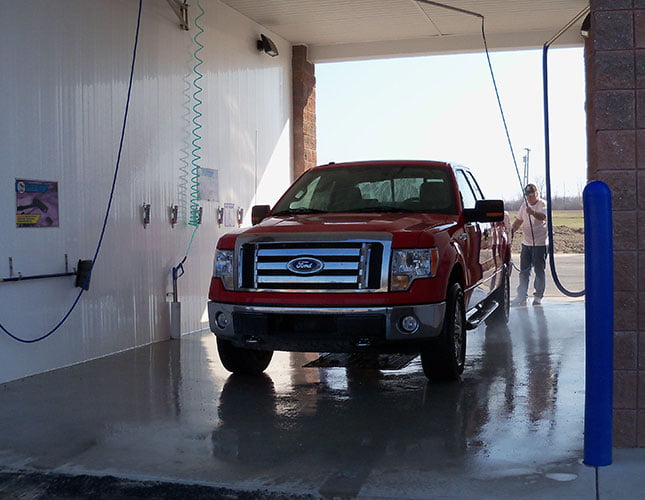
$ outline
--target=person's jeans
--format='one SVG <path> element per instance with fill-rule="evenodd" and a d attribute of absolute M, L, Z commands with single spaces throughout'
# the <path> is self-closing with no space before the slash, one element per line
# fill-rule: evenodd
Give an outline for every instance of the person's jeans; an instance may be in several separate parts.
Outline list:
<path fill-rule="evenodd" d="M 545 274 L 547 246 L 527 246 L 522 243 L 520 259 L 519 285 L 517 289 L 517 296 L 519 299 L 526 298 L 528 289 L 531 268 L 533 268 L 535 273 L 534 285 L 535 291 L 534 296 L 542 298 L 545 290 Z"/>

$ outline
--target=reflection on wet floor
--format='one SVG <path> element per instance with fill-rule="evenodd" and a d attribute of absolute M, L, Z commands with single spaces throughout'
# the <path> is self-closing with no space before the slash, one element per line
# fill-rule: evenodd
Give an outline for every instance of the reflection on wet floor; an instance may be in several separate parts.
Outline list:
<path fill-rule="evenodd" d="M 437 472 L 454 467 L 480 479 L 542 474 L 562 463 L 577 463 L 582 445 L 582 324 L 555 333 L 550 329 L 544 307 L 516 311 L 511 327 L 480 329 L 469 338 L 468 367 L 460 383 L 434 384 L 425 382 L 418 360 L 404 370 L 394 372 L 335 368 L 299 370 L 316 355 L 286 354 L 276 360 L 278 364 L 288 363 L 292 369 L 288 375 L 281 371 L 274 384 L 274 368 L 260 381 L 230 376 L 224 385 L 219 402 L 220 424 L 213 434 L 214 452 L 217 456 L 251 464 L 288 462 L 306 460 L 327 464 L 336 462 L 340 471 L 372 470 L 387 463 L 396 463 L 396 467 L 388 466 L 387 475 L 413 470 Z M 570 305 L 562 305 L 563 313 L 574 312 Z M 363 478 L 356 477 L 356 485 L 363 486 Z"/>
<path fill-rule="evenodd" d="M 436 495 L 487 498 L 499 494 L 499 480 L 521 478 L 507 487 L 520 493 L 528 480 L 535 487 L 556 477 L 570 477 L 582 453 L 584 311 L 581 303 L 547 303 L 544 307 L 513 309 L 509 328 L 480 328 L 468 335 L 467 366 L 461 381 L 454 383 L 428 383 L 417 359 L 400 371 L 341 368 L 302 368 L 319 356 L 315 353 L 277 353 L 265 375 L 258 377 L 230 376 L 219 364 L 214 339 L 210 333 L 198 334 L 8 384 L 0 387 L 0 424 L 15 431 L 0 435 L 0 466 L 162 478 L 291 493 L 315 492 L 322 496 L 407 498 L 430 488 Z"/>

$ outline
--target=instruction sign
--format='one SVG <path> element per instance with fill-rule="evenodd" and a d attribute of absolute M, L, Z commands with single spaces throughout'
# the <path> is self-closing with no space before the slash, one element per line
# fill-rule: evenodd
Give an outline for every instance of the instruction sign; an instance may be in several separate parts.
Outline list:
<path fill-rule="evenodd" d="M 16 201 L 16 226 L 20 228 L 25 227 L 59 227 L 58 183 L 56 182 L 20 179 L 16 179 L 15 183 Z"/>
<path fill-rule="evenodd" d="M 235 205 L 232 203 L 224 203 L 224 227 L 235 227 Z"/>
<path fill-rule="evenodd" d="M 199 187 L 200 199 L 208 201 L 219 201 L 219 174 L 217 169 L 201 168 L 200 171 Z"/>

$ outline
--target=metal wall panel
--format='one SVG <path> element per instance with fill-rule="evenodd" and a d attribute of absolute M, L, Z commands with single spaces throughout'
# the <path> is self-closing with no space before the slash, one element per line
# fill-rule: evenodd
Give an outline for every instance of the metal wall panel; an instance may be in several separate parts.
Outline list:
<path fill-rule="evenodd" d="M 91 259 L 99 237 L 115 167 L 131 61 L 138 2 L 131 0 L 71 0 L 52 2 L 27 0 L 4 3 L 0 28 L 0 279 L 9 276 L 9 257 L 13 259 L 15 276 L 63 272 L 65 253 L 74 267 L 78 259 Z M 166 294 L 172 290 L 171 268 L 183 258 L 194 229 L 186 224 L 188 199 L 186 177 L 190 177 L 193 62 L 196 2 L 190 2 L 191 31 L 182 31 L 167 1 L 145 1 L 129 118 L 113 204 L 102 248 L 92 276 L 91 287 L 63 327 L 42 342 L 22 345 L 0 331 L 0 382 L 6 381 L 169 338 L 169 307 Z M 202 18 L 202 91 L 201 167 L 219 170 L 219 199 L 201 202 L 204 214 L 178 286 L 182 306 L 182 333 L 203 329 L 214 247 L 218 236 L 233 228 L 217 225 L 217 208 L 227 203 L 243 208 L 247 226 L 252 203 L 273 203 L 289 183 L 291 167 L 291 117 L 290 44 L 216 0 L 201 0 L 207 14 Z M 63 316 L 78 295 L 72 277 L 0 284 L 0 323 L 21 338 L 33 339 L 50 330 Z M 16 228 L 15 179 L 58 181 L 60 221 L 59 228 Z M 254 46 L 260 32 L 270 35 L 279 48 L 280 56 L 271 59 Z M 173 229 L 169 221 L 169 206 L 179 203 L 182 220 Z M 151 204 L 151 222 L 146 228 L 142 223 L 142 203 Z"/>

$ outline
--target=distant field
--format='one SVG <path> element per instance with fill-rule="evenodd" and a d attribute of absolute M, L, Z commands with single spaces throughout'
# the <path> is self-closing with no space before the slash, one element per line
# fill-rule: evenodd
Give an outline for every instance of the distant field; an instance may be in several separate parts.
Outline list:
<path fill-rule="evenodd" d="M 553 222 L 553 226 L 565 226 L 569 227 L 573 229 L 583 229 L 584 227 L 583 210 L 554 210 L 552 213 Z"/>

